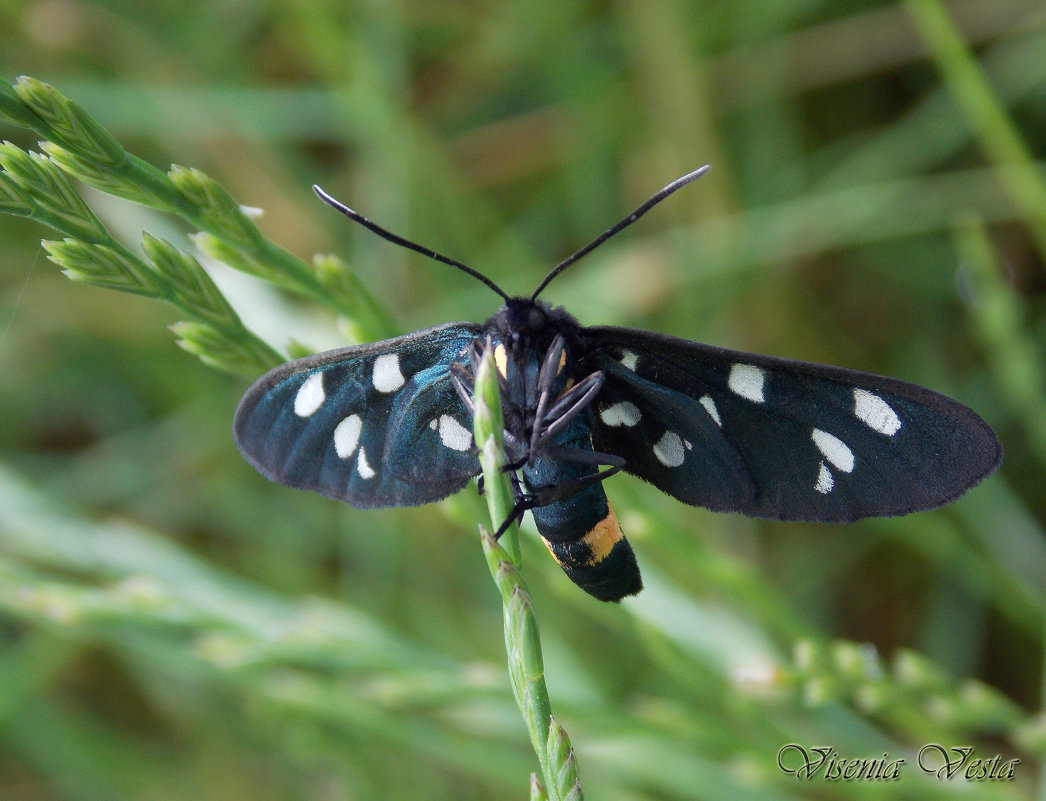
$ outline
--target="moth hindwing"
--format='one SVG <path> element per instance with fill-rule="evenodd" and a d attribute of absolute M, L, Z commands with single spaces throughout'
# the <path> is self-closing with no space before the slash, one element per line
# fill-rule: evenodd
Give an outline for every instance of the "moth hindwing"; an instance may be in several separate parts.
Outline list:
<path fill-rule="evenodd" d="M 518 502 L 505 526 L 529 509 L 548 548 L 574 583 L 601 600 L 617 600 L 641 590 L 639 567 L 603 491 L 602 479 L 620 470 L 636 475 L 686 504 L 774 519 L 837 522 L 930 509 L 953 500 L 993 472 L 1001 461 L 1002 449 L 990 427 L 966 406 L 930 390 L 894 379 L 843 369 L 727 350 L 634 329 L 580 326 L 570 314 L 536 299 L 554 276 L 673 192 L 703 174 L 704 167 L 668 185 L 616 225 L 555 267 L 530 297 L 512 298 L 474 269 L 387 232 L 319 190 L 323 200 L 380 235 L 477 277 L 506 302 L 485 324 L 451 323 L 378 343 L 328 352 L 282 365 L 259 379 L 242 398 L 234 422 L 235 440 L 249 462 L 273 481 L 322 493 L 361 508 L 429 503 L 459 490 L 480 470 L 472 434 L 473 379 L 482 348 L 493 348 L 504 415 L 506 456 Z"/>

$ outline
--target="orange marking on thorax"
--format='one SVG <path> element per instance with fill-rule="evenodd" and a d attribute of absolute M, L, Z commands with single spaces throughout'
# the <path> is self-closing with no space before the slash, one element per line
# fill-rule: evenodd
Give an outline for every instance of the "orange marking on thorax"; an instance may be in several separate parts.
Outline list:
<path fill-rule="evenodd" d="M 499 343 L 494 349 L 494 359 L 496 367 L 499 373 L 503 378 L 507 379 L 507 355 L 504 345 Z"/>

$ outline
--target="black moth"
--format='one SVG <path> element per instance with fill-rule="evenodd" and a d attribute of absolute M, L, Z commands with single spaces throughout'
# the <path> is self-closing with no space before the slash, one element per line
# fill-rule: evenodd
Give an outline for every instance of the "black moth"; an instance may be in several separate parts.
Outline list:
<path fill-rule="evenodd" d="M 455 493 L 481 472 L 471 428 L 473 378 L 482 348 L 493 346 L 505 419 L 506 460 L 513 473 L 517 501 L 512 520 L 531 509 L 539 534 L 570 579 L 596 598 L 613 602 L 642 589 L 639 568 L 608 504 L 601 480 L 620 470 L 638 476 L 686 504 L 770 519 L 837 522 L 930 509 L 952 501 L 993 472 L 1001 461 L 1001 446 L 989 426 L 965 405 L 920 386 L 866 373 L 722 349 L 636 329 L 580 326 L 570 314 L 536 299 L 549 282 L 565 268 L 706 170 L 706 166 L 668 185 L 616 225 L 553 269 L 530 297 L 511 297 L 472 268 L 387 232 L 314 187 L 327 203 L 385 238 L 469 273 L 491 287 L 506 302 L 485 324 L 450 323 L 378 343 L 336 350 L 283 364 L 260 378 L 245 394 L 235 414 L 234 435 L 242 454 L 266 477 L 289 486 L 313 490 L 361 508 L 426 504 Z"/>

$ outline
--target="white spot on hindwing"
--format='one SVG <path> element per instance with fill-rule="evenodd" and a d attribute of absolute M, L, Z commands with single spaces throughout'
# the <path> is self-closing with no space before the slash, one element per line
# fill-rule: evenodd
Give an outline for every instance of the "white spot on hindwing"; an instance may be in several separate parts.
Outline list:
<path fill-rule="evenodd" d="M 333 439 L 337 456 L 342 459 L 348 459 L 354 452 L 359 442 L 362 429 L 362 418 L 356 413 L 343 419 L 334 430 Z"/>
<path fill-rule="evenodd" d="M 728 388 L 737 395 L 757 403 L 765 402 L 764 392 L 765 372 L 760 368 L 751 365 L 741 364 L 734 364 L 731 369 L 728 379 Z"/>
<path fill-rule="evenodd" d="M 619 361 L 626 368 L 634 372 L 636 371 L 639 359 L 638 354 L 628 350 L 623 350 L 622 355 Z"/>
<path fill-rule="evenodd" d="M 896 412 L 880 397 L 864 389 L 853 388 L 854 405 L 854 413 L 857 418 L 874 430 L 887 436 L 893 436 L 901 427 L 901 421 Z"/>
<path fill-rule="evenodd" d="M 827 494 L 834 488 L 834 480 L 830 470 L 822 460 L 820 466 L 819 473 L 814 487 L 816 491 L 822 494 Z"/>
<path fill-rule="evenodd" d="M 668 430 L 653 447 L 653 451 L 658 460 L 666 467 L 677 467 L 683 464 L 685 457 L 685 451 L 692 449 L 692 444 L 682 438 L 674 432 Z"/>
<path fill-rule="evenodd" d="M 472 433 L 456 419 L 448 415 L 442 415 L 438 421 L 438 430 L 441 441 L 449 449 L 465 452 L 472 446 Z"/>
<path fill-rule="evenodd" d="M 393 353 L 379 356 L 374 360 L 372 380 L 373 385 L 380 393 L 391 393 L 404 385 L 405 379 L 400 369 L 399 358 L 398 354 Z"/>
<path fill-rule="evenodd" d="M 714 401 L 710 396 L 706 394 L 699 399 L 699 402 L 705 409 L 720 429 L 722 426 L 722 422 Z"/>
<path fill-rule="evenodd" d="M 836 437 L 822 430 L 815 428 L 811 432 L 811 437 L 817 448 L 831 465 L 844 472 L 849 473 L 853 471 L 855 463 L 855 458 L 853 452 L 846 444 Z"/>
<path fill-rule="evenodd" d="M 641 420 L 642 415 L 639 409 L 633 403 L 626 401 L 621 401 L 603 409 L 598 410 L 600 417 L 605 424 L 612 427 L 623 426 L 633 427 Z"/>
<path fill-rule="evenodd" d="M 296 394 L 294 402 L 294 413 L 300 417 L 308 417 L 315 413 L 323 403 L 326 397 L 323 385 L 323 373 L 319 371 L 309 376 L 303 383 Z"/>
<path fill-rule="evenodd" d="M 361 447 L 359 450 L 356 467 L 359 474 L 363 479 L 368 479 L 372 478 L 376 475 L 376 471 L 370 466 L 366 458 L 365 449 Z"/>

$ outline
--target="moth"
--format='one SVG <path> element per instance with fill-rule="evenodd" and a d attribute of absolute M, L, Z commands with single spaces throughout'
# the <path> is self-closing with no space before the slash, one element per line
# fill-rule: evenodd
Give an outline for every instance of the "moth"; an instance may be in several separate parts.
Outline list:
<path fill-rule="evenodd" d="M 740 352 L 631 328 L 582 326 L 568 312 L 537 299 L 555 276 L 673 193 L 705 173 L 707 165 L 669 184 L 600 236 L 556 266 L 529 297 L 512 297 L 473 268 L 390 233 L 314 186 L 323 201 L 384 238 L 472 275 L 496 292 L 505 303 L 484 323 L 453 322 L 377 343 L 344 348 L 289 362 L 260 377 L 246 392 L 235 414 L 234 437 L 245 458 L 269 479 L 288 486 L 316 491 L 361 508 L 419 505 L 434 502 L 460 490 L 481 471 L 472 431 L 474 375 L 484 347 L 493 349 L 504 416 L 505 457 L 515 488 L 516 506 L 501 530 L 529 510 L 545 544 L 571 580 L 599 600 L 618 601 L 643 587 L 636 558 L 609 504 L 601 481 L 620 470 L 638 477 L 686 504 L 762 518 L 832 523 L 932 509 L 955 499 L 997 469 L 1003 452 L 994 432 L 977 414 L 955 400 L 911 383 L 847 369 Z"/>

